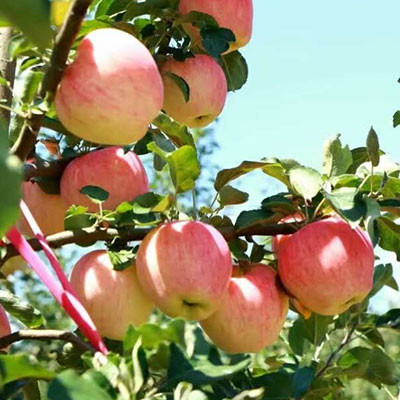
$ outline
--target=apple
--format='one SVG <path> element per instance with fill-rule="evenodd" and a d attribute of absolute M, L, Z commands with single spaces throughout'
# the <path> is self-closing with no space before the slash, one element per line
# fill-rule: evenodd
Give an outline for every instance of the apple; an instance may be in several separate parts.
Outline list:
<path fill-rule="evenodd" d="M 337 216 L 329 217 L 307 225 L 279 244 L 278 253 L 278 272 L 283 284 L 289 293 L 308 309 L 322 315 L 335 315 L 344 312 L 352 305 L 361 302 L 368 294 L 373 286 L 374 254 L 373 247 L 369 238 L 360 228 L 352 229 L 349 224 Z"/>
<path fill-rule="evenodd" d="M 55 97 L 55 104 L 57 115 L 66 128 L 78 137 L 95 143 L 113 145 L 127 145 L 140 139 L 146 134 L 149 124 L 160 112 L 163 102 L 163 89 L 162 80 L 157 66 L 151 54 L 141 42 L 130 34 L 121 30 L 112 28 L 106 28 L 93 31 L 86 36 L 78 47 L 76 59 L 65 71 Z"/>
<path fill-rule="evenodd" d="M 100 334 L 105 337 L 116 340 L 122 340 L 130 324 L 136 327 L 147 321 L 153 309 L 153 304 L 144 294 L 138 282 L 135 265 L 133 265 L 122 271 L 115 271 L 106 250 L 97 250 L 84 255 L 76 264 L 72 270 L 70 277 L 71 284 L 82 303 L 92 318 Z"/>
<path fill-rule="evenodd" d="M 200 54 L 181 62 L 171 58 L 162 65 L 161 69 L 164 85 L 164 110 L 178 122 L 192 128 L 198 128 L 207 126 L 219 116 L 224 107 L 227 95 L 227 81 L 224 72 L 218 63 L 211 56 Z M 189 87 L 189 99 L 187 103 L 181 90 L 170 74 L 183 78 Z"/>
<path fill-rule="evenodd" d="M 6 261 L 1 267 L 0 270 L 2 274 L 6 277 L 7 277 L 15 272 L 19 270 L 26 270 L 27 266 L 27 264 L 21 256 L 14 256 Z"/>
<path fill-rule="evenodd" d="M 252 35 L 253 19 L 253 7 L 252 0 L 180 0 L 179 10 L 183 15 L 193 11 L 201 12 L 212 16 L 218 23 L 221 28 L 228 28 L 234 33 L 236 40 L 230 47 L 227 53 L 238 49 L 246 45 L 250 40 Z M 191 37 L 193 41 L 201 47 L 201 37 L 198 28 L 188 23 L 184 25 L 185 29 Z"/>
<path fill-rule="evenodd" d="M 64 231 L 64 219 L 67 206 L 59 194 L 48 194 L 43 191 L 37 183 L 30 181 L 22 183 L 22 197 L 30 210 L 32 214 L 45 236 Z M 17 223 L 17 227 L 23 235 L 33 236 L 33 233 L 24 217 L 22 217 Z"/>
<path fill-rule="evenodd" d="M 289 301 L 278 282 L 276 273 L 271 267 L 261 264 L 253 264 L 243 273 L 238 267 L 234 267 L 234 274 L 230 281 L 228 290 L 217 311 L 205 320 L 201 321 L 201 325 L 207 335 L 218 347 L 227 352 L 232 353 L 258 352 L 277 340 L 288 312 Z"/>
<path fill-rule="evenodd" d="M 288 215 L 282 218 L 279 222 L 279 224 L 283 223 L 290 224 L 299 224 L 303 222 L 305 218 L 301 213 L 297 212 L 296 213 Z M 278 252 L 278 248 L 280 243 L 285 240 L 289 238 L 291 235 L 285 234 L 281 234 L 274 236 L 271 243 L 272 251 L 276 253 Z"/>
<path fill-rule="evenodd" d="M 103 204 L 103 209 L 108 209 L 113 210 L 121 203 L 125 201 L 131 201 L 136 197 L 149 191 L 149 185 L 147 175 L 143 165 L 138 156 L 132 151 L 125 152 L 123 148 L 117 147 L 110 147 L 104 149 L 93 151 L 77 158 L 68 164 L 63 173 L 60 184 L 61 195 L 63 199 L 68 206 L 74 204 L 88 207 L 90 212 L 94 212 L 98 210 L 98 206 L 94 203 L 85 195 L 80 193 L 81 189 L 86 186 L 95 186 L 100 187 L 109 193 L 109 197 Z"/>
<path fill-rule="evenodd" d="M 0 338 L 8 335 L 11 334 L 11 328 L 9 320 L 5 310 L 4 309 L 0 304 Z M 8 351 L 8 347 L 6 348 L 0 349 L 0 350 L 4 351 Z"/>
<path fill-rule="evenodd" d="M 139 247 L 136 264 L 139 281 L 144 291 L 155 303 L 158 308 L 170 317 L 182 317 L 188 320 L 201 320 L 206 318 L 216 311 L 227 289 L 232 270 L 232 264 L 229 248 L 223 236 L 212 226 L 196 221 L 177 221 L 164 224 L 152 230 L 145 238 Z"/>

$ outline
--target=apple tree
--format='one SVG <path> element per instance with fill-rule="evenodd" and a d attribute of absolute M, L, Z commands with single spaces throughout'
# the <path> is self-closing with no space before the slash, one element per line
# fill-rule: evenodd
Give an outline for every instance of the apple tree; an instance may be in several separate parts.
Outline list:
<path fill-rule="evenodd" d="M 253 9 L 252 0 L 1 0 L 0 11 L 0 315 L 0 398 L 35 400 L 138 399 L 300 399 L 315 400 L 397 398 L 399 394 L 399 348 L 400 307 L 378 315 L 370 303 L 385 286 L 398 291 L 388 253 L 400 260 L 400 166 L 381 149 L 377 133 L 371 128 L 364 143 L 353 149 L 341 142 L 340 134 L 327 139 L 323 147 L 323 163 L 319 171 L 291 159 L 279 159 L 268 153 L 262 160 L 238 160 L 236 165 L 216 169 L 212 154 L 216 143 L 208 126 L 223 113 L 227 95 L 238 96 L 248 77 L 248 66 L 240 51 L 252 39 Z M 256 170 L 280 183 L 282 190 L 266 197 L 256 209 L 247 209 L 246 175 Z M 399 111 L 394 116 L 394 128 L 400 123 Z"/>

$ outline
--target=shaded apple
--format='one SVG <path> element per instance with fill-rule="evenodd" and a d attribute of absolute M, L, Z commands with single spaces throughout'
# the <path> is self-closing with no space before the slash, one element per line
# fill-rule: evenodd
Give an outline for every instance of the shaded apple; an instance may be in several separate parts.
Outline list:
<path fill-rule="evenodd" d="M 103 209 L 108 209 L 113 210 L 121 203 L 125 201 L 131 201 L 136 197 L 149 191 L 149 185 L 147 176 L 143 165 L 138 156 L 131 151 L 125 152 L 123 148 L 117 147 L 110 147 L 104 149 L 93 151 L 77 158 L 67 165 L 62 176 L 60 185 L 61 195 L 63 199 L 68 206 L 74 204 L 88 207 L 90 211 L 94 212 L 98 210 L 98 206 L 94 203 L 85 195 L 80 193 L 81 189 L 86 186 L 96 186 L 105 190 L 109 193 L 109 197 L 103 204 Z"/>
<path fill-rule="evenodd" d="M 192 11 L 200 12 L 211 15 L 217 22 L 221 28 L 226 28 L 231 30 L 235 34 L 236 41 L 232 43 L 228 52 L 236 50 L 246 45 L 250 40 L 252 35 L 253 21 L 253 7 L 252 0 L 180 0 L 179 10 L 182 14 L 186 14 Z M 185 29 L 191 37 L 193 41 L 201 47 L 201 37 L 198 29 L 187 22 Z"/>
<path fill-rule="evenodd" d="M 299 224 L 303 222 L 305 218 L 301 213 L 296 212 L 295 214 L 286 215 L 286 216 L 282 218 L 279 222 L 279 224 Z M 278 248 L 280 243 L 287 239 L 292 235 L 288 234 L 280 234 L 275 236 L 274 236 L 271 243 L 272 251 L 276 253 L 278 252 Z"/>
<path fill-rule="evenodd" d="M 108 254 L 105 250 L 97 250 L 89 253 L 82 257 L 73 268 L 70 277 L 71 284 L 85 308 L 89 313 L 101 335 L 114 340 L 122 340 L 130 324 L 136 327 L 147 321 L 154 305 L 144 294 L 137 280 L 136 267 L 133 265 L 122 271 L 114 270 Z"/>
<path fill-rule="evenodd" d="M 322 315 L 335 315 L 345 311 L 354 304 L 361 302 L 368 294 L 372 288 L 373 281 L 374 255 L 372 244 L 366 233 L 359 228 L 352 229 L 348 223 L 336 216 L 332 216 L 307 225 L 279 244 L 278 253 L 278 269 L 279 275 L 287 291 L 309 310 Z"/>
<path fill-rule="evenodd" d="M 56 94 L 55 105 L 58 117 L 68 130 L 80 138 L 96 143 L 114 145 L 125 145 L 137 141 L 145 135 L 152 120 L 157 116 L 161 109 L 163 101 L 163 85 L 157 66 L 151 54 L 141 42 L 130 34 L 121 30 L 110 28 L 94 30 L 87 35 L 79 45 L 75 61 L 66 69 Z"/>
<path fill-rule="evenodd" d="M 182 317 L 189 320 L 202 320 L 211 315 L 218 307 L 227 289 L 232 270 L 232 266 L 229 248 L 223 236 L 212 226 L 197 221 L 178 221 L 165 224 L 151 231 L 145 238 L 139 248 L 137 256 L 137 270 L 139 281 L 143 289 L 147 294 L 164 313 L 171 317 Z"/>
<path fill-rule="evenodd" d="M 198 128 L 207 126 L 219 116 L 224 107 L 227 95 L 227 81 L 224 72 L 218 63 L 211 57 L 207 55 L 195 55 L 195 58 L 188 58 L 183 62 L 172 59 L 167 60 L 162 66 L 161 70 L 164 83 L 164 110 L 179 123 L 184 124 L 192 128 Z M 170 75 L 171 73 L 183 79 L 189 87 L 189 99 L 187 103 L 181 89 Z"/>
<path fill-rule="evenodd" d="M 67 206 L 59 194 L 48 194 L 43 191 L 37 183 L 29 181 L 22 183 L 22 197 L 30 210 L 33 216 L 38 224 L 44 235 L 49 235 L 64 231 L 64 219 Z M 17 223 L 17 227 L 23 235 L 32 236 L 34 235 L 28 224 L 25 218 L 21 215 L 21 219 Z"/>
<path fill-rule="evenodd" d="M 219 348 L 230 353 L 258 352 L 267 346 L 275 342 L 278 338 L 288 311 L 289 301 L 277 280 L 277 274 L 271 267 L 261 264 L 256 264 L 249 267 L 244 274 L 238 267 L 234 267 L 234 274 L 230 281 L 228 290 L 217 311 L 208 318 L 200 322 L 201 326 L 209 337 Z"/>

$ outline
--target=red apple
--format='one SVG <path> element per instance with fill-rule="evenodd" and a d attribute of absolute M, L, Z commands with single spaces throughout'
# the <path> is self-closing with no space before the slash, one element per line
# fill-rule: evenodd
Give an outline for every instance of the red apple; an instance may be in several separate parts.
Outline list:
<path fill-rule="evenodd" d="M 297 212 L 295 214 L 291 214 L 284 217 L 279 221 L 279 224 L 283 223 L 292 224 L 294 223 L 298 224 L 304 221 L 305 217 L 301 214 Z M 273 237 L 271 243 L 272 251 L 276 253 L 278 252 L 278 248 L 280 243 L 290 237 L 290 235 L 291 234 L 287 235 L 280 234 Z"/>
<path fill-rule="evenodd" d="M 151 231 L 145 238 L 139 248 L 137 256 L 137 270 L 139 281 L 143 289 L 147 294 L 164 313 L 171 317 L 182 317 L 189 320 L 202 320 L 211 315 L 218 307 L 227 289 L 232 270 L 231 256 L 227 243 L 221 234 L 211 226 L 197 221 L 179 221 L 165 224 Z"/>
<path fill-rule="evenodd" d="M 0 338 L 8 335 L 11 334 L 11 328 L 9 320 L 5 310 L 4 309 L 0 304 Z M 8 349 L 8 347 L 6 348 L 0 349 L 0 350 L 5 351 L 9 350 Z"/>
<path fill-rule="evenodd" d="M 62 176 L 60 186 L 62 198 L 68 206 L 73 204 L 87 206 L 91 212 L 98 211 L 98 206 L 90 200 L 87 196 L 80 193 L 81 189 L 86 186 L 98 186 L 109 192 L 109 197 L 103 204 L 103 208 L 113 210 L 121 203 L 125 201 L 131 201 L 136 197 L 149 191 L 149 184 L 145 169 L 138 156 L 131 151 L 125 153 L 122 147 L 110 147 L 103 149 L 91 152 L 77 158 L 67 165 Z"/>
<path fill-rule="evenodd" d="M 247 44 L 250 40 L 252 35 L 253 17 L 253 7 L 252 0 L 180 0 L 179 11 L 184 14 L 194 11 L 200 12 L 211 15 L 218 23 L 221 28 L 228 28 L 235 34 L 236 42 L 232 43 L 228 52 L 239 49 Z M 190 24 L 185 24 L 185 28 L 194 41 L 201 46 L 201 37 L 198 29 Z"/>
<path fill-rule="evenodd" d="M 76 59 L 65 71 L 55 98 L 55 105 L 58 116 L 67 129 L 77 136 L 88 141 L 102 144 L 125 145 L 137 141 L 145 135 L 152 120 L 157 116 L 161 109 L 163 101 L 163 85 L 157 66 L 151 54 L 141 42 L 130 34 L 121 30 L 110 28 L 94 30 L 86 36 L 79 46 Z"/>
<path fill-rule="evenodd" d="M 45 236 L 60 232 L 64 230 L 64 219 L 67 206 L 59 194 L 46 194 L 36 183 L 30 181 L 22 183 L 22 197 L 26 203 L 35 219 Z M 24 235 L 33 236 L 33 233 L 24 217 L 21 217 L 20 221 L 17 223 L 17 227 Z"/>
<path fill-rule="evenodd" d="M 211 57 L 207 55 L 195 55 L 195 58 L 188 58 L 182 62 L 172 59 L 167 60 L 162 66 L 161 70 L 164 83 L 164 110 L 179 123 L 184 124 L 192 128 L 204 127 L 208 125 L 218 117 L 223 110 L 227 95 L 227 83 L 225 75 L 219 64 Z M 187 103 L 181 90 L 177 84 L 168 73 L 176 75 L 184 79 L 190 88 L 189 100 Z"/>
<path fill-rule="evenodd" d="M 360 228 L 352 229 L 350 225 L 335 215 L 310 224 L 301 229 L 279 244 L 278 255 L 278 269 L 279 275 L 286 289 L 294 297 L 304 306 L 313 312 L 323 315 L 334 315 L 344 312 L 351 306 L 362 301 L 368 294 L 372 288 L 373 280 L 374 258 L 373 247 L 369 238 Z"/>
<path fill-rule="evenodd" d="M 97 328 L 102 336 L 116 340 L 122 340 L 130 324 L 136 327 L 147 321 L 154 305 L 144 294 L 138 282 L 135 265 L 133 265 L 122 271 L 115 271 L 110 260 L 108 253 L 104 250 L 98 250 L 89 253 L 82 257 L 73 268 L 70 277 L 70 281 L 79 298 L 91 316 Z"/>
<path fill-rule="evenodd" d="M 287 297 L 277 281 L 277 274 L 271 267 L 261 264 L 251 265 L 245 273 L 241 273 L 238 267 L 235 267 L 234 275 L 231 279 L 227 293 L 217 311 L 207 319 L 201 321 L 201 325 L 206 333 L 215 344 L 223 350 L 232 353 L 257 352 L 276 341 L 287 315 L 289 302 Z"/>

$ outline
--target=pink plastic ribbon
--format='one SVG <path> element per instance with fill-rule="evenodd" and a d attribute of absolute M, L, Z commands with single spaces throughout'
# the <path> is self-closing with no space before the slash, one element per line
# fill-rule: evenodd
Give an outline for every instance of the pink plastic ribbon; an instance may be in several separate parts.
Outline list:
<path fill-rule="evenodd" d="M 20 207 L 23 214 L 40 244 L 44 252 L 57 276 L 58 282 L 40 258 L 20 232 L 14 227 L 8 232 L 6 236 L 24 259 L 36 273 L 42 281 L 48 288 L 57 301 L 65 310 L 75 322 L 90 342 L 96 349 L 104 354 L 109 353 L 91 318 L 77 297 L 58 261 L 54 253 L 47 242 L 42 232 L 24 201 L 21 199 Z"/>

